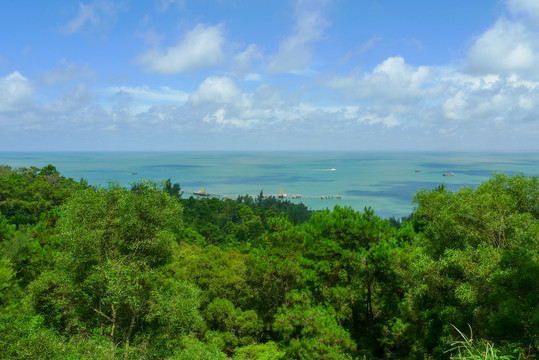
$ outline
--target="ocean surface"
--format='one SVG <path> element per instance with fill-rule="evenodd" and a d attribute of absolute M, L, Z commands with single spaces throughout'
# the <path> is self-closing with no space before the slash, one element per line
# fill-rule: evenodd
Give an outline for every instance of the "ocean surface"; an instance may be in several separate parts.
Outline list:
<path fill-rule="evenodd" d="M 179 183 L 182 189 L 189 191 L 200 191 L 203 187 L 206 192 L 230 196 L 239 195 L 278 194 L 282 192 L 288 195 L 302 195 L 301 199 L 293 199 L 292 202 L 302 202 L 312 209 L 332 208 L 336 205 L 349 206 L 357 210 L 363 210 L 365 206 L 373 208 L 376 214 L 385 217 L 400 217 L 408 215 L 413 209 L 412 196 L 420 188 L 431 189 L 443 183 L 452 190 L 465 186 L 475 187 L 490 178 L 493 172 L 501 172 L 511 175 L 517 173 L 539 176 L 539 153 L 496 153 L 358 152 L 0 152 L 0 164 L 16 167 L 45 166 L 52 163 L 64 176 L 77 180 L 84 178 L 92 185 L 106 186 L 109 180 L 115 181 L 124 187 L 142 179 L 149 179 L 157 182 L 171 178 L 172 183 Z M 455 173 L 450 178 L 442 175 L 451 172 Z"/>

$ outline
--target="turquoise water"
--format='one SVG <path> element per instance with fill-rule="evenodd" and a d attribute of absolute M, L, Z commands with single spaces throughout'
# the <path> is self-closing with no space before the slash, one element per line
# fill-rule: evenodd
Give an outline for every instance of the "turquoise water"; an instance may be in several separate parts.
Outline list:
<path fill-rule="evenodd" d="M 14 167 L 45 166 L 52 163 L 64 176 L 76 179 L 85 178 L 90 184 L 107 186 L 107 180 L 115 180 L 125 187 L 140 179 L 163 180 L 170 178 L 173 183 L 179 183 L 184 190 L 197 191 L 204 187 L 206 192 L 227 195 L 257 195 L 262 191 L 266 194 L 278 194 L 282 190 L 288 194 L 301 194 L 302 198 L 293 202 L 302 202 L 312 209 L 333 208 L 335 204 L 361 210 L 366 206 L 372 207 L 378 215 L 386 217 L 393 216 L 399 217 L 408 215 L 413 209 L 411 198 L 419 188 L 432 188 L 443 183 L 455 190 L 462 186 L 476 186 L 489 178 L 492 172 L 503 172 L 510 175 L 521 172 L 527 175 L 539 176 L 539 153 L 435 153 L 413 152 L 396 153 L 386 152 L 88 152 L 73 153 L 53 152 L 0 152 L 0 163 Z M 324 195 L 341 195 L 341 199 L 320 199 Z M 452 172 L 454 176 L 445 178 L 442 174 Z"/>

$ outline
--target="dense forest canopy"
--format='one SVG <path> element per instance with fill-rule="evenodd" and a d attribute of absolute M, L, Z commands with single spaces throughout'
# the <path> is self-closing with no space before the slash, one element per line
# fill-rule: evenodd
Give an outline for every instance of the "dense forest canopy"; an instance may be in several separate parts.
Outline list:
<path fill-rule="evenodd" d="M 276 199 L 242 197 L 238 199 L 182 198 L 179 184 L 140 182 L 128 189 L 112 184 L 105 188 L 89 186 L 86 182 L 63 178 L 52 164 L 42 168 L 17 168 L 0 166 L 0 307 L 0 359 L 411 359 L 488 358 L 536 359 L 539 354 L 539 183 L 538 177 L 496 174 L 475 189 L 465 187 L 453 193 L 442 185 L 432 190 L 419 189 L 412 200 L 416 207 L 407 219 L 382 219 L 367 207 L 362 213 L 347 207 L 312 212 L 304 206 Z"/>

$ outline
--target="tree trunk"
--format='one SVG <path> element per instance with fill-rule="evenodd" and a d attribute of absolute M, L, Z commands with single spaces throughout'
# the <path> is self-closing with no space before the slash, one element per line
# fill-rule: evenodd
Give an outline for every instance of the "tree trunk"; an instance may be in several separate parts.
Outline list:
<path fill-rule="evenodd" d="M 130 340 L 134 326 L 135 322 L 135 312 L 131 304 L 129 304 L 129 308 L 130 308 L 132 314 L 129 328 L 125 338 L 125 350 L 124 359 L 127 360 L 129 356 L 129 352 Z"/>
<path fill-rule="evenodd" d="M 112 320 L 113 320 L 112 323 L 110 335 L 111 343 L 111 344 L 114 349 L 115 344 L 114 339 L 115 330 L 116 326 L 116 310 L 113 303 L 111 302 Z"/>
<path fill-rule="evenodd" d="M 374 320 L 373 310 L 372 303 L 372 279 L 370 274 L 368 275 L 367 286 L 367 303 L 368 317 L 371 324 Z"/>

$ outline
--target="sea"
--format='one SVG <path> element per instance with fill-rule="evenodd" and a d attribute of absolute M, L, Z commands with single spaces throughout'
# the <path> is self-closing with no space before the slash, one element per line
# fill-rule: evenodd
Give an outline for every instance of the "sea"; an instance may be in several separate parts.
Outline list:
<path fill-rule="evenodd" d="M 365 207 L 370 207 L 381 217 L 405 217 L 414 210 L 413 195 L 420 189 L 431 189 L 442 184 L 453 191 L 465 186 L 474 188 L 491 177 L 495 171 L 509 175 L 520 173 L 531 176 L 539 176 L 539 152 L 505 152 L 501 153 L 443 152 L 0 152 L 0 165 L 8 165 L 14 168 L 22 167 L 54 165 L 63 176 L 77 180 L 86 179 L 90 185 L 106 187 L 111 182 L 127 187 L 141 180 L 163 181 L 169 179 L 186 191 L 182 196 L 192 196 L 189 192 L 202 191 L 232 198 L 238 195 L 258 196 L 261 192 L 266 195 L 284 196 L 292 202 L 301 203 L 314 210 L 347 206 L 362 212 Z"/>

